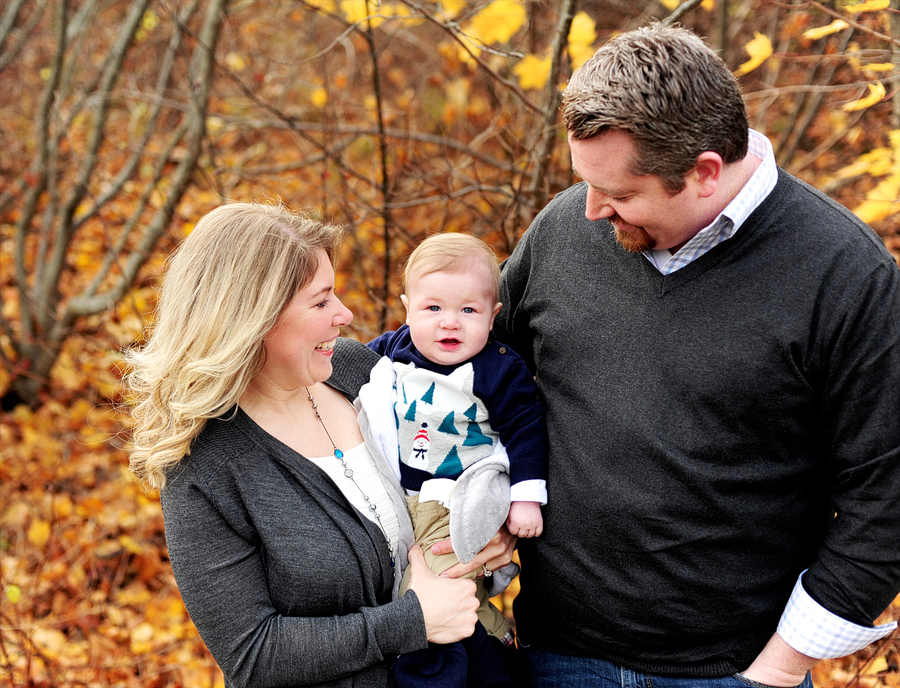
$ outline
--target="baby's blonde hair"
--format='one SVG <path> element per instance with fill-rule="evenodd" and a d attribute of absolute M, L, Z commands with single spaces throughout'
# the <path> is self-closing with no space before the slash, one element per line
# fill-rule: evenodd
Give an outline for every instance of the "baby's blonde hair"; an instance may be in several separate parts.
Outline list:
<path fill-rule="evenodd" d="M 125 380 L 134 422 L 130 467 L 140 480 L 153 488 L 164 488 L 167 472 L 190 452 L 190 445 L 209 419 L 218 417 L 234 406 L 264 362 L 264 339 L 290 300 L 313 279 L 319 264 L 319 249 L 324 251 L 332 263 L 343 231 L 339 226 L 322 223 L 277 204 L 235 203 L 220 206 L 203 217 L 170 259 L 148 344 L 125 353 L 132 370 Z"/>
<path fill-rule="evenodd" d="M 497 302 L 499 298 L 500 271 L 496 254 L 487 243 L 471 235 L 456 233 L 447 233 L 429 236 L 410 255 L 404 270 L 403 291 L 408 295 L 411 284 L 420 277 L 437 272 L 463 273 L 481 270 L 489 280 L 493 302 Z"/>

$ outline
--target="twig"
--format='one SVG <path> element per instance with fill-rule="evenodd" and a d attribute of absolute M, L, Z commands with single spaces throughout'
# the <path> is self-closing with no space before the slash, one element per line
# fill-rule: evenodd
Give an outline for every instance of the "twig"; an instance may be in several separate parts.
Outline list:
<path fill-rule="evenodd" d="M 680 20 L 680 18 L 700 4 L 703 0 L 688 0 L 681 4 L 665 19 L 661 23 L 664 25 L 670 25 Z"/>

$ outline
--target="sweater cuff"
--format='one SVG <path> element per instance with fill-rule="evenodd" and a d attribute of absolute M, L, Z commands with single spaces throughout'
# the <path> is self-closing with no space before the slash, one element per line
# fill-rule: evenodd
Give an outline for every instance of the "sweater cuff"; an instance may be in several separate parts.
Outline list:
<path fill-rule="evenodd" d="M 884 637 L 897 628 L 897 622 L 871 627 L 861 626 L 848 621 L 824 608 L 810 596 L 802 586 L 802 572 L 797 581 L 777 628 L 778 634 L 794 649 L 803 654 L 816 659 L 829 659 L 841 657 L 851 654 Z"/>
<path fill-rule="evenodd" d="M 427 637 L 423 613 L 415 592 L 410 590 L 400 599 L 378 607 L 366 607 L 361 610 L 374 634 L 376 642 L 383 657 L 389 658 L 427 648 Z"/>
<path fill-rule="evenodd" d="M 510 489 L 510 497 L 511 501 L 522 501 L 537 502 L 543 505 L 547 505 L 547 497 L 546 480 L 532 479 L 526 480 L 513 484 Z"/>

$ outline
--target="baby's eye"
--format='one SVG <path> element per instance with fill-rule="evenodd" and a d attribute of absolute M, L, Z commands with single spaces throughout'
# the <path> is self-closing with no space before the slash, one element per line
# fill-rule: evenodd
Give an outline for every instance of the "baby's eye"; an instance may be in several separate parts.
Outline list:
<path fill-rule="evenodd" d="M 440 307 L 435 305 L 427 306 L 427 310 L 434 312 L 436 312 L 440 311 Z"/>
<path fill-rule="evenodd" d="M 475 309 L 471 307 L 463 307 L 462 312 L 466 314 L 470 314 L 475 313 Z"/>

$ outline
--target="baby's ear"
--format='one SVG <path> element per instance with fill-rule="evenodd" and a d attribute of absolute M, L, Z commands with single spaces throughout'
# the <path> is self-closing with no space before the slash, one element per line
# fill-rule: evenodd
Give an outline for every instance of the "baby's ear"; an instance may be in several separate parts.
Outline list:
<path fill-rule="evenodd" d="M 493 310 L 491 318 L 491 328 L 493 325 L 494 320 L 498 314 L 503 304 L 501 302 L 497 302 L 494 307 Z"/>
<path fill-rule="evenodd" d="M 403 304 L 407 314 L 407 322 L 408 324 L 409 312 L 409 300 L 406 294 L 401 294 L 400 297 L 401 301 Z"/>

